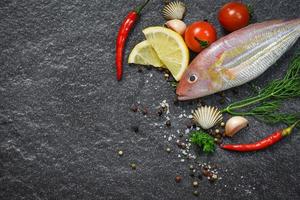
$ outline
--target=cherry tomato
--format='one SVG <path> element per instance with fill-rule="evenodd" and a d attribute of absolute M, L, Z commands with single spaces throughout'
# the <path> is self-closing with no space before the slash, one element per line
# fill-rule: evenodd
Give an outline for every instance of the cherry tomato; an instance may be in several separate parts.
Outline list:
<path fill-rule="evenodd" d="M 250 18 L 250 14 L 248 9 L 247 6 L 241 3 L 237 2 L 232 2 L 225 4 L 220 10 L 218 15 L 218 19 L 220 23 L 226 30 L 231 32 L 242 28 L 248 25 L 249 23 Z"/>
<path fill-rule="evenodd" d="M 197 21 L 188 26 L 186 30 L 184 35 L 185 41 L 187 45 L 191 50 L 195 52 L 199 52 L 215 41 L 216 41 L 217 37 L 217 34 L 215 28 L 210 23 L 203 21 Z"/>

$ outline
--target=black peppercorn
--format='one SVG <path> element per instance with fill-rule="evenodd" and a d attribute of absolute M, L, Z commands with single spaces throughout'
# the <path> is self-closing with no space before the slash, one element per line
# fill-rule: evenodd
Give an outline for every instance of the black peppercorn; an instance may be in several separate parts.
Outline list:
<path fill-rule="evenodd" d="M 198 179 L 202 180 L 202 175 L 200 174 L 198 174 L 197 178 L 198 176 Z"/>
<path fill-rule="evenodd" d="M 131 128 L 135 133 L 139 132 L 139 127 L 137 126 L 132 126 Z"/>
<path fill-rule="evenodd" d="M 166 126 L 169 127 L 171 127 L 171 121 L 169 120 L 166 121 Z"/>

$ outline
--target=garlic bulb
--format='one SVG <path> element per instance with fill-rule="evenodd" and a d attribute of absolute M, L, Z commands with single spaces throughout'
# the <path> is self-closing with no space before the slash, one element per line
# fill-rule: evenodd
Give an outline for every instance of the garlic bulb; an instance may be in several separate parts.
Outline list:
<path fill-rule="evenodd" d="M 186 7 L 184 3 L 180 1 L 175 1 L 171 2 L 164 7 L 162 12 L 164 17 L 166 20 L 179 19 L 179 20 L 183 19 L 184 15 L 186 11 Z"/>
<path fill-rule="evenodd" d="M 193 116 L 194 120 L 204 129 L 209 129 L 211 128 L 222 121 L 222 115 L 220 111 L 215 107 L 207 106 L 203 106 L 194 111 Z"/>
<path fill-rule="evenodd" d="M 246 118 L 239 116 L 235 116 L 231 118 L 226 122 L 225 129 L 225 135 L 231 137 L 241 130 L 241 129 L 245 128 L 248 124 L 248 120 Z"/>
<path fill-rule="evenodd" d="M 174 20 L 170 20 L 165 23 L 165 26 L 170 29 L 180 34 L 181 35 L 183 35 L 185 31 L 187 26 L 186 25 L 183 21 L 176 19 L 172 19 Z"/>

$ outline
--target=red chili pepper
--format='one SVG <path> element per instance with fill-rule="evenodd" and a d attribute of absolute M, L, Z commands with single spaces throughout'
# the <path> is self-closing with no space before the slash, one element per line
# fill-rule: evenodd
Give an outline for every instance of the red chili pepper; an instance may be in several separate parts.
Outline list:
<path fill-rule="evenodd" d="M 286 136 L 290 135 L 293 129 L 299 122 L 299 121 L 297 122 L 291 126 L 285 129 L 281 130 L 275 132 L 269 136 L 257 142 L 248 144 L 231 144 L 221 145 L 221 148 L 228 150 L 234 151 L 245 152 L 256 151 L 264 149 L 276 143 Z"/>
<path fill-rule="evenodd" d="M 142 6 L 138 7 L 134 10 L 130 12 L 129 13 L 122 23 L 118 33 L 116 47 L 116 60 L 117 76 L 117 80 L 121 80 L 122 79 L 123 67 L 123 63 L 122 65 L 123 59 L 123 51 L 125 44 L 127 38 L 130 31 L 133 27 L 139 16 L 142 10 L 146 5 L 149 1 L 150 0 L 147 0 Z"/>

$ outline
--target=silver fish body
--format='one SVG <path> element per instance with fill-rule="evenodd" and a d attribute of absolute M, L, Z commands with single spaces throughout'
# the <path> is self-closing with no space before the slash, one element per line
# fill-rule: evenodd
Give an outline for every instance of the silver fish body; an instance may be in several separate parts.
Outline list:
<path fill-rule="evenodd" d="M 297 40 L 300 36 L 300 19 L 290 20 L 291 21 L 276 20 L 250 25 L 244 28 L 234 32 L 220 39 L 199 54 L 191 63 L 185 73 L 182 77 L 176 91 L 179 100 L 186 100 L 205 96 L 234 87 L 241 85 L 256 78 L 264 72 L 282 56 Z"/>

